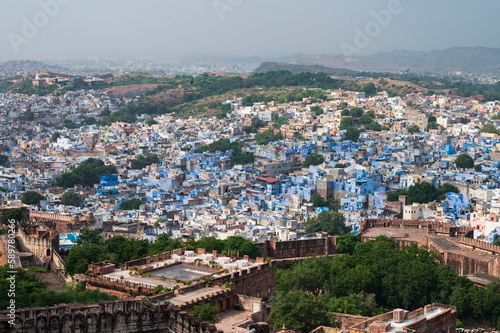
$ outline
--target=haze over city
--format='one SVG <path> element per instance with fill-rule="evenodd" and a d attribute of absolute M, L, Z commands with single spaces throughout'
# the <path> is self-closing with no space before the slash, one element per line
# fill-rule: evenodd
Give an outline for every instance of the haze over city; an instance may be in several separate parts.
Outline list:
<path fill-rule="evenodd" d="M 184 55 L 223 55 L 272 57 L 287 56 L 295 53 L 316 54 L 343 54 L 342 44 L 355 45 L 356 29 L 363 31 L 375 19 L 374 14 L 393 6 L 397 9 L 379 29 L 374 28 L 373 34 L 356 55 L 401 49 L 424 51 L 457 47 L 500 47 L 500 39 L 492 36 L 492 32 L 500 32 L 500 22 L 497 18 L 500 8 L 500 2 L 493 0 L 484 0 L 479 3 L 465 0 L 423 1 L 400 0 L 318 1 L 279 0 L 275 1 L 251 0 L 175 1 L 155 0 L 144 2 L 125 0 L 97 1 L 40 0 L 42 1 L 1 1 L 0 6 L 0 60 L 72 58 L 100 57 L 105 58 L 149 58 L 158 59 L 176 57 Z M 33 18 L 53 1 L 60 7 L 50 12 L 47 21 L 43 15 Z M 22 31 L 27 22 L 40 24 L 35 33 Z M 13 40 L 18 42 L 18 47 L 13 47 Z"/>

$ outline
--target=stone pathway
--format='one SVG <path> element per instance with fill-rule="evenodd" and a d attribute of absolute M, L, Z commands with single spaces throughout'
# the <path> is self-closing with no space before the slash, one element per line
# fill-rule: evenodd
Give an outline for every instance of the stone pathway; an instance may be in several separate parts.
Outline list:
<path fill-rule="evenodd" d="M 218 330 L 222 330 L 226 333 L 244 333 L 248 332 L 248 329 L 238 326 L 251 320 L 251 313 L 248 311 L 230 309 L 220 313 L 222 321 L 218 323 L 217 322 L 216 326 Z"/>

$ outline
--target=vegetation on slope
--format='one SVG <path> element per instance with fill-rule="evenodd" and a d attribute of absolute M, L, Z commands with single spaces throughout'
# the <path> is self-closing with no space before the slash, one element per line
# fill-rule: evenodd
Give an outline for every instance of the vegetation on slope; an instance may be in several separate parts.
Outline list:
<path fill-rule="evenodd" d="M 330 325 L 331 312 L 337 312 L 358 315 L 371 316 L 387 311 L 386 307 L 413 310 L 431 303 L 442 303 L 456 306 L 460 318 L 471 318 L 481 321 L 488 321 L 495 325 L 500 325 L 500 283 L 494 282 L 485 287 L 479 287 L 465 277 L 459 276 L 446 266 L 439 263 L 439 255 L 425 247 L 419 247 L 414 244 L 397 250 L 394 240 L 379 235 L 376 240 L 363 243 L 357 242 L 352 255 L 329 257 L 316 257 L 298 263 L 288 270 L 279 270 L 277 276 L 277 295 L 271 299 L 271 312 L 269 320 L 276 329 L 284 325 L 290 329 L 311 329 L 320 325 Z M 315 316 L 305 317 L 300 321 L 288 314 L 304 312 L 307 305 L 307 313 L 315 313 Z"/>

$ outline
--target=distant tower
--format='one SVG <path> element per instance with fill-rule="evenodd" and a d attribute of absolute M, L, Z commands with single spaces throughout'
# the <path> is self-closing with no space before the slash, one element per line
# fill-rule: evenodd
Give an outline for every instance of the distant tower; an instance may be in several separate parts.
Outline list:
<path fill-rule="evenodd" d="M 40 79 L 38 70 L 36 73 L 35 80 L 39 80 Z"/>

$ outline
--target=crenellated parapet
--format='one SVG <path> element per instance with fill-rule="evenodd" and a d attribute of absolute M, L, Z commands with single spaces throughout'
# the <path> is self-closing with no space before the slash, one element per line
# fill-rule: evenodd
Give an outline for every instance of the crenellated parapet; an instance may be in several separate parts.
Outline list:
<path fill-rule="evenodd" d="M 29 222 L 40 222 L 46 225 L 50 228 L 58 231 L 59 233 L 64 234 L 70 232 L 79 232 L 85 229 L 93 228 L 95 224 L 95 218 L 92 212 L 87 212 L 89 213 L 83 215 L 79 214 L 69 215 L 58 214 L 49 212 L 44 212 L 30 211 L 29 216 Z"/>
<path fill-rule="evenodd" d="M 459 244 L 464 247 L 485 252 L 491 254 L 496 255 L 500 255 L 500 246 L 495 245 L 482 241 L 470 238 L 463 237 L 459 237 L 458 240 Z"/>
<path fill-rule="evenodd" d="M 407 228 L 424 229 L 430 234 L 442 235 L 452 237 L 471 237 L 474 229 L 467 227 L 458 227 L 449 223 L 437 222 L 433 220 L 414 220 L 392 219 L 365 219 L 360 224 L 360 233 L 362 233 L 368 229 L 380 227 L 387 228 Z"/>
<path fill-rule="evenodd" d="M 69 223 L 76 223 L 80 220 L 79 219 L 78 215 L 65 215 L 46 212 L 42 212 L 30 211 L 29 218 L 30 221 L 35 221 L 39 222 L 48 221 L 57 221 Z"/>
<path fill-rule="evenodd" d="M 143 302 L 135 300 L 123 300 L 125 301 L 107 302 L 96 305 L 81 306 L 61 305 L 54 307 L 19 309 L 15 311 L 15 326 L 11 327 L 9 323 L 9 311 L 0 311 L 0 332 L 10 333 L 65 332 L 85 332 L 89 333 L 98 332 L 103 333 L 124 332 L 128 333 L 145 332 L 169 332 L 173 331 L 177 333 L 213 333 L 217 332 L 215 325 L 209 324 L 178 308 L 170 305 L 152 306 L 146 306 Z"/>

